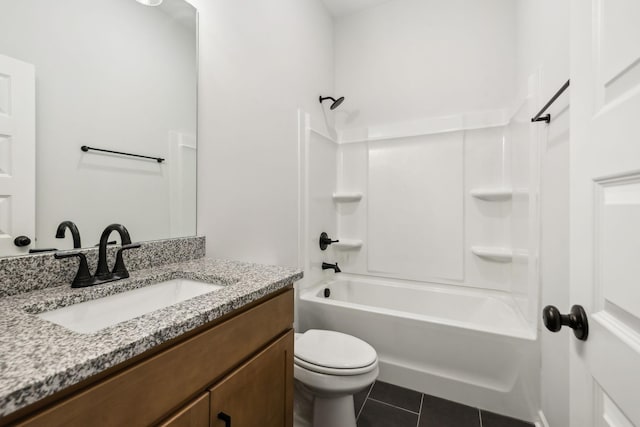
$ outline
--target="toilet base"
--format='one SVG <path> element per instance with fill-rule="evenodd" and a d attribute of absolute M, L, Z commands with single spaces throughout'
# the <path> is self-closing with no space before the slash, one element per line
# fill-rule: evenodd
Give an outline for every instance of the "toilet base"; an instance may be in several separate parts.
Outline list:
<path fill-rule="evenodd" d="M 350 394 L 342 396 L 320 397 L 309 391 L 303 384 L 296 380 L 294 391 L 294 427 L 356 427 L 356 420 L 353 395 Z"/>
<path fill-rule="evenodd" d="M 313 405 L 314 397 L 310 391 L 305 388 L 303 384 L 296 380 L 295 379 L 294 386 L 294 427 L 313 427 Z"/>
<path fill-rule="evenodd" d="M 325 398 L 323 397 L 315 396 L 313 410 L 313 427 L 334 427 L 338 426 L 345 427 L 356 427 L 356 419 L 354 409 L 354 404 L 353 395 L 345 395 L 347 396 Z"/>

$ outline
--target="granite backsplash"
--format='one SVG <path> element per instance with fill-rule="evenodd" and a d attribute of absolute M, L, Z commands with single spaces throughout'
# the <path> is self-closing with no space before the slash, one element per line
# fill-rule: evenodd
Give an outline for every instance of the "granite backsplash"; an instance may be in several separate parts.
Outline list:
<path fill-rule="evenodd" d="M 0 258 L 0 297 L 10 296 L 32 291 L 71 283 L 77 271 L 79 259 L 77 257 L 68 259 L 54 259 L 54 252 L 12 257 Z M 127 251 L 123 253 L 126 267 L 130 271 L 141 270 L 163 265 L 203 258 L 205 254 L 205 236 L 178 238 L 141 242 L 141 248 Z M 91 273 L 95 271 L 98 258 L 98 248 L 86 248 L 78 250 L 86 255 Z M 113 266 L 119 245 L 108 246 L 108 255 L 109 267 Z"/>

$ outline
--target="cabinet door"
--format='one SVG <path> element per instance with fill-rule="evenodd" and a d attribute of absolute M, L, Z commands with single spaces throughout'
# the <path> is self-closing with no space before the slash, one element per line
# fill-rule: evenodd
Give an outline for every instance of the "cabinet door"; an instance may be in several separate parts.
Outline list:
<path fill-rule="evenodd" d="M 161 427 L 209 427 L 209 418 L 210 396 L 208 391 L 179 411 L 166 421 L 160 424 Z"/>
<path fill-rule="evenodd" d="M 229 375 L 211 389 L 211 403 L 210 414 L 212 427 L 223 427 L 231 425 L 235 427 L 292 427 L 293 423 L 293 344 L 294 338 L 293 331 L 290 331 Z"/>

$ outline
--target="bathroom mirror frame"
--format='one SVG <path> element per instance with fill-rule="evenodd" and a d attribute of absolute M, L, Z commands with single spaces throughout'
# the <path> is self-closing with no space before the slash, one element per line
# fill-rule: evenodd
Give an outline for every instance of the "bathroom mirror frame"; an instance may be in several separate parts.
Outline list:
<path fill-rule="evenodd" d="M 82 248 L 87 249 L 93 247 L 99 239 L 101 230 L 111 223 L 122 223 L 130 230 L 132 241 L 139 242 L 161 240 L 173 238 L 191 237 L 197 235 L 197 154 L 198 132 L 198 96 L 199 74 L 199 11 L 189 0 L 165 0 L 165 5 L 173 3 L 180 4 L 179 10 L 174 8 L 172 12 L 189 9 L 188 24 L 181 22 L 186 17 L 182 16 L 169 15 L 168 21 L 172 21 L 175 27 L 187 25 L 187 32 L 192 41 L 188 50 L 184 57 L 193 58 L 184 68 L 193 71 L 187 75 L 191 76 L 186 84 L 189 88 L 189 104 L 173 104 L 166 110 L 189 110 L 189 121 L 188 132 L 190 140 L 181 146 L 189 146 L 192 153 L 188 155 L 191 162 L 188 171 L 189 178 L 182 177 L 182 181 L 192 183 L 189 187 L 189 200 L 193 202 L 183 209 L 182 205 L 174 203 L 174 205 L 179 205 L 181 211 L 175 217 L 183 214 L 189 218 L 184 223 L 188 223 L 188 227 L 175 230 L 166 228 L 154 235 L 148 232 L 144 233 L 136 232 L 136 226 L 119 215 L 118 209 L 137 216 L 143 222 L 148 221 L 151 212 L 163 212 L 163 216 L 169 216 L 172 205 L 168 197 L 164 209 L 158 209 L 147 211 L 143 211 L 133 208 L 129 209 L 116 201 L 102 205 L 94 205 L 93 211 L 85 206 L 83 213 L 87 217 L 79 220 L 71 215 L 65 215 L 50 221 L 44 232 L 41 217 L 50 214 L 48 210 L 41 207 L 42 190 L 38 184 L 47 177 L 42 176 L 42 162 L 40 151 L 44 147 L 43 140 L 51 140 L 45 132 L 39 132 L 36 137 L 36 145 L 37 149 L 36 158 L 36 197 L 35 210 L 36 214 L 35 227 L 32 244 L 24 248 L 23 252 L 13 253 L 0 253 L 0 258 L 5 258 L 19 256 L 29 256 L 29 249 L 41 250 L 48 249 L 66 250 L 73 248 L 72 236 L 68 229 L 64 239 L 55 239 L 56 229 L 57 224 L 68 220 L 76 222 L 80 231 L 82 239 Z M 136 174 L 144 179 L 151 177 L 161 178 L 167 185 L 171 185 L 167 177 L 172 166 L 171 161 L 162 163 L 153 160 L 137 159 L 116 154 L 107 153 L 81 152 L 80 147 L 86 145 L 101 148 L 152 156 L 165 157 L 164 152 L 167 148 L 163 145 L 161 150 L 156 149 L 156 144 L 149 149 L 142 150 L 133 148 L 129 150 L 123 149 L 122 140 L 120 146 L 116 144 L 111 145 L 92 141 L 93 133 L 85 133 L 86 139 L 78 138 L 73 141 L 73 155 L 81 156 L 76 166 L 86 172 L 93 168 L 103 176 L 107 173 L 119 173 L 118 169 L 125 174 Z M 36 71 L 36 97 L 37 101 L 36 129 L 40 131 L 40 120 L 49 113 L 45 108 L 41 110 L 40 99 L 37 98 L 41 83 L 38 79 L 38 64 L 34 64 Z M 154 11 L 154 7 L 144 6 L 133 0 L 122 0 L 121 4 L 128 8 L 135 6 L 141 8 L 137 11 Z M 66 203 L 72 195 L 64 194 L 67 189 L 63 188 L 54 196 L 60 198 L 60 203 Z M 135 116 L 136 124 L 144 123 L 146 117 L 146 111 L 140 111 L 139 115 Z M 109 180 L 105 179 L 94 182 L 98 194 L 102 187 L 106 186 Z M 103 38 L 109 39 L 121 30 L 113 22 L 113 34 L 109 33 Z M 108 206 L 115 206 L 114 215 L 102 215 Z M 97 103 L 95 116 L 99 116 L 107 110 Z M 115 64 L 122 58 L 118 56 L 106 55 L 105 60 L 111 59 Z M 132 190 L 133 196 L 140 199 L 139 195 L 148 193 L 144 190 Z M 89 80 L 100 81 L 102 76 L 80 76 Z M 25 39 L 20 39 L 19 43 L 13 43 L 17 50 L 25 43 Z M 107 85 L 117 91 L 118 82 Z M 34 39 L 46 40 L 43 35 L 35 35 Z M 118 124 L 109 123 L 108 116 L 103 120 L 116 128 Z M 12 52 L 6 52 L 2 50 L 0 54 L 12 56 Z M 86 226 L 87 221 L 92 221 L 91 227 Z M 92 25 L 83 21 L 81 25 Z M 158 39 L 155 43 L 162 43 L 162 39 Z M 118 191 L 122 190 L 125 186 L 119 186 Z M 81 201 L 76 201 L 77 205 L 82 205 Z M 161 141 L 166 142 L 157 138 L 153 142 Z M 36 252 L 32 255 L 37 255 L 43 252 Z M 162 100 L 156 96 L 155 101 Z M 135 66 L 139 62 L 131 62 Z M 119 2 L 116 7 L 122 7 Z M 121 53 L 114 49 L 114 53 Z M 138 51 L 138 55 L 145 56 Z M 93 224 L 93 217 L 97 218 Z M 76 181 L 82 181 L 81 177 Z M 156 92 L 167 92 L 160 90 Z M 50 225 L 55 222 L 55 226 Z"/>

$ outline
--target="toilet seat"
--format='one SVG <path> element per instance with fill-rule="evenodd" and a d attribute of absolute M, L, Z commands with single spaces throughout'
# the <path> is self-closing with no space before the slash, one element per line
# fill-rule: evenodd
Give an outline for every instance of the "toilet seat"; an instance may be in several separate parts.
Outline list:
<path fill-rule="evenodd" d="M 369 372 L 373 370 L 377 367 L 377 358 L 373 363 L 369 365 L 364 367 L 351 369 L 337 368 L 331 368 L 312 364 L 300 359 L 294 357 L 294 363 L 295 365 L 316 373 L 335 376 L 352 376 L 364 374 Z"/>
<path fill-rule="evenodd" d="M 294 364 L 314 372 L 330 375 L 348 376 L 366 373 L 375 369 L 378 361 L 376 351 L 367 343 L 355 337 L 335 331 L 317 330 L 312 329 L 296 337 L 294 356 Z"/>

